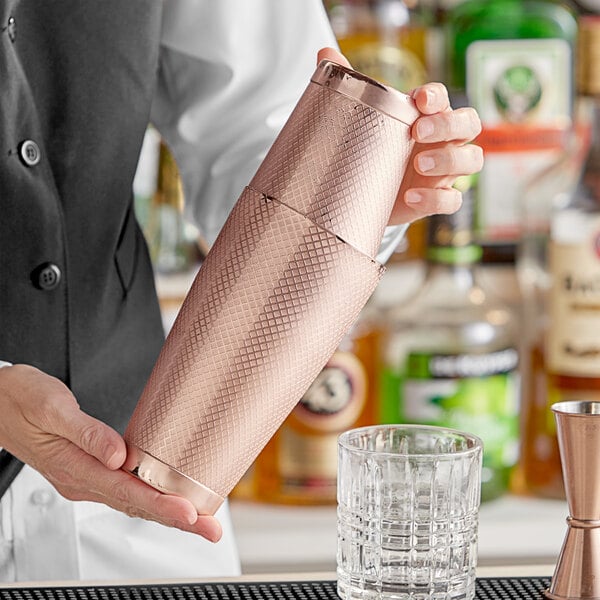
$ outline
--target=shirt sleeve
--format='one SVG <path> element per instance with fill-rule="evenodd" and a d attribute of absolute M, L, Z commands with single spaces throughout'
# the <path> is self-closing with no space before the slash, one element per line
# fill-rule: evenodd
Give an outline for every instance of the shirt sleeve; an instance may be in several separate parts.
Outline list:
<path fill-rule="evenodd" d="M 248 183 L 304 90 L 316 66 L 316 53 L 321 47 L 337 45 L 321 0 L 218 0 L 164 0 L 162 42 L 157 87 L 151 120 L 172 150 L 181 173 L 186 201 L 186 214 L 192 218 L 206 242 L 212 244 L 237 198 Z"/>

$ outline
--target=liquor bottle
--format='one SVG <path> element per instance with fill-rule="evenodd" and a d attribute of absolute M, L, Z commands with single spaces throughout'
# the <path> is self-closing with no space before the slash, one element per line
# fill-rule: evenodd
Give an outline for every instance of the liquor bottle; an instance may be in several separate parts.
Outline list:
<path fill-rule="evenodd" d="M 158 273 L 169 274 L 185 271 L 190 267 L 196 258 L 194 246 L 186 234 L 186 225 L 183 215 L 183 192 L 181 180 L 176 162 L 168 147 L 162 139 L 160 143 L 156 189 L 153 196 L 148 217 L 148 223 L 145 231 L 154 268 Z"/>
<path fill-rule="evenodd" d="M 600 168 L 600 61 L 597 57 L 600 46 L 600 16 L 586 16 L 579 19 L 580 30 L 577 85 L 581 95 L 579 115 L 570 146 L 556 164 L 530 183 L 524 197 L 525 231 L 517 264 L 527 318 L 524 332 L 527 341 L 529 362 L 523 396 L 524 420 L 521 466 L 523 483 L 527 490 L 539 496 L 564 498 L 564 487 L 554 421 L 550 408 L 554 402 L 570 399 L 600 399 L 600 344 L 600 318 L 597 311 L 600 306 Z"/>
<path fill-rule="evenodd" d="M 160 134 L 153 126 L 149 125 L 145 133 L 133 183 L 134 202 L 135 214 L 142 231 L 146 232 L 148 225 L 153 198 L 156 192 L 158 168 L 161 138 Z"/>
<path fill-rule="evenodd" d="M 342 52 L 348 59 L 354 68 L 401 91 L 407 92 L 425 82 L 426 78 L 425 66 L 426 62 L 426 29 L 422 23 L 415 22 L 417 16 L 411 11 L 404 0 L 338 0 L 328 3 L 328 12 L 333 30 Z"/>
<path fill-rule="evenodd" d="M 337 437 L 343 431 L 356 427 L 375 424 L 376 382 L 375 372 L 378 331 L 371 316 L 371 305 L 367 305 L 359 319 L 298 404 L 257 458 L 249 471 L 234 491 L 234 497 L 281 504 L 308 505 L 334 504 L 336 500 L 337 478 Z"/>
<path fill-rule="evenodd" d="M 427 36 L 430 11 L 413 0 L 407 2 L 403 0 L 328 0 L 326 4 L 330 21 L 341 51 L 347 58 L 355 69 L 404 92 L 408 92 L 429 80 L 425 66 L 435 58 L 428 56 L 429 45 Z M 392 260 L 401 260 L 419 259 L 423 257 L 425 219 L 412 223 Z"/>
<path fill-rule="evenodd" d="M 427 269 L 423 285 L 411 299 L 389 309 L 384 316 L 385 328 L 381 338 L 380 358 L 381 362 L 380 413 L 383 423 L 403 422 L 445 426 L 474 433 L 482 438 L 484 443 L 482 499 L 487 500 L 500 496 L 507 490 L 511 471 L 517 459 L 519 434 L 518 399 L 518 352 L 516 340 L 516 320 L 511 310 L 488 295 L 477 281 L 477 266 L 482 251 L 472 240 L 472 186 L 474 177 L 462 177 L 455 184 L 463 191 L 463 207 L 453 215 L 434 215 L 428 222 Z"/>
<path fill-rule="evenodd" d="M 445 31 L 449 11 L 463 0 L 418 0 L 418 4 L 421 8 L 421 21 L 425 22 L 427 28 L 425 54 L 426 60 L 425 65 L 429 81 L 440 81 L 448 86 L 449 82 L 448 63 L 446 54 L 445 41 L 446 34 Z"/>
<path fill-rule="evenodd" d="M 573 96 L 573 58 L 577 32 L 576 14 L 567 4 L 556 0 L 466 0 L 449 11 L 447 22 L 447 38 L 449 81 L 453 106 L 468 104 L 478 109 L 484 130 L 478 139 L 486 154 L 486 161 L 478 182 L 476 235 L 484 250 L 484 261 L 514 264 L 516 247 L 521 231 L 519 219 L 522 188 L 526 181 L 555 161 L 562 151 L 566 133 L 571 125 Z"/>

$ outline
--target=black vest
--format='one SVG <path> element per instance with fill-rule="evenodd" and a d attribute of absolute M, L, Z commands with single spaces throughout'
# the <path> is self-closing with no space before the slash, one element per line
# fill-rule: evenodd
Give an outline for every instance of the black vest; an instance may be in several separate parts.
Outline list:
<path fill-rule="evenodd" d="M 73 391 L 83 410 L 122 430 L 134 406 L 158 354 L 163 336 L 148 253 L 132 209 L 132 181 L 149 114 L 157 68 L 162 4 L 160 0 L 0 0 L 0 359 L 33 365 L 63 380 Z"/>

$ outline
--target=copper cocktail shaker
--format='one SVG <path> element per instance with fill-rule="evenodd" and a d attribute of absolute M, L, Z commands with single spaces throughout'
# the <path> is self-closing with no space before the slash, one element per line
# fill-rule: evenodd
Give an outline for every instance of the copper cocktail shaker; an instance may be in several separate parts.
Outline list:
<path fill-rule="evenodd" d="M 320 63 L 303 95 L 251 182 L 243 192 L 201 268 L 171 330 L 126 431 L 128 454 L 125 468 L 159 490 L 188 497 L 200 514 L 213 514 L 322 369 L 372 293 L 384 268 L 374 260 L 411 153 L 410 127 L 419 114 L 410 98 L 357 72 L 326 60 Z"/>
<path fill-rule="evenodd" d="M 567 519 L 568 528 L 549 589 L 545 595 L 554 600 L 600 599 L 600 401 L 565 401 L 552 405 L 556 421 L 563 476 L 570 515 Z"/>

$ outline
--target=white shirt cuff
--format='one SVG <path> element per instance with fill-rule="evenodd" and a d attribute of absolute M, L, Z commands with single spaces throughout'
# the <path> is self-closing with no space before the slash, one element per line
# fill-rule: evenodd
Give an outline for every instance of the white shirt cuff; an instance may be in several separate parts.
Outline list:
<path fill-rule="evenodd" d="M 409 225 L 407 224 L 401 224 L 403 225 L 388 226 L 385 230 L 384 234 L 376 259 L 381 264 L 385 264 L 396 249 L 403 238 Z"/>

